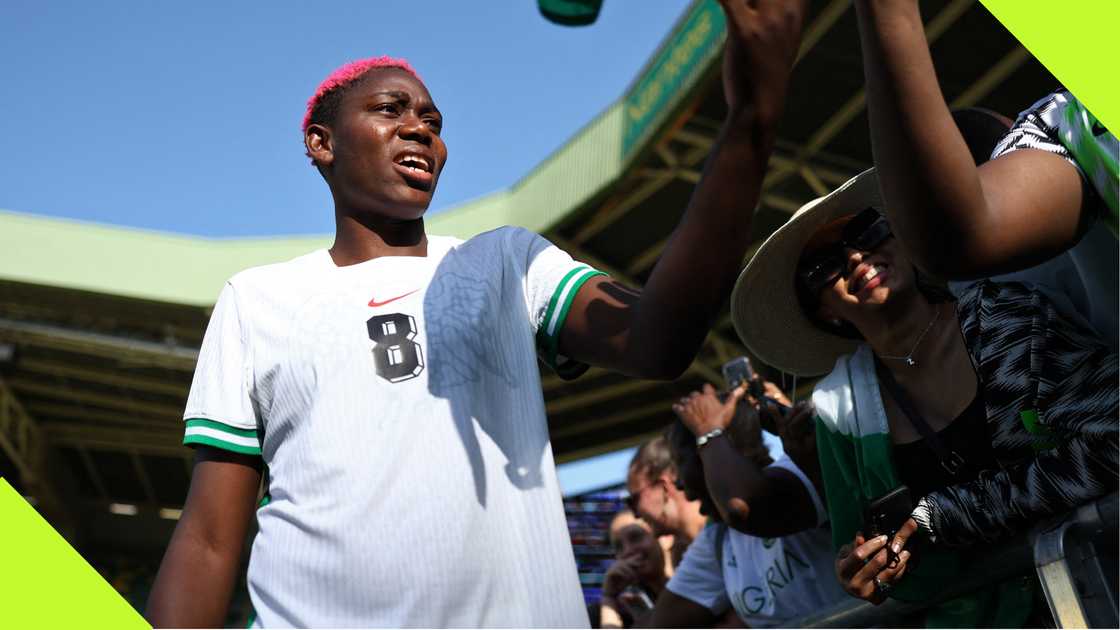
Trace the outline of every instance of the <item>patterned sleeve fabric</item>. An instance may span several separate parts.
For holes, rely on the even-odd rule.
[[[998,142],[991,155],[992,159],[1019,149],[1037,149],[1058,155],[1077,168],[1077,165],[1070,152],[1058,139],[1058,127],[1055,116],[1065,103],[1069,92],[1054,92],[1036,102],[1029,108],[1021,113],[1007,134]]]
[[[1115,136],[1074,96],[1065,89],[1050,94],[1021,113],[1008,133],[996,146],[991,155],[992,160],[1020,149],[1037,149],[1058,155],[1074,166],[1083,179],[1086,198],[1084,208],[1105,221],[1115,235],[1117,231],[1118,195],[1118,161],[1120,157],[1120,144]]]
[[[1090,331],[1060,317],[1043,294],[1016,283],[996,283],[984,281],[962,296],[958,309],[968,350],[979,370],[992,444],[1000,469],[981,472],[979,479],[929,494],[920,500],[913,517],[932,540],[950,546],[994,541],[1029,527],[1034,521],[1069,509],[1114,491],[1118,485],[1118,356]]]

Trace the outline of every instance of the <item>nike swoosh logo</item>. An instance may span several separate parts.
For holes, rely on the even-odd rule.
[[[379,302],[374,299],[371,299],[367,306],[374,307],[380,307],[413,294],[419,290],[417,289],[390,299]]]

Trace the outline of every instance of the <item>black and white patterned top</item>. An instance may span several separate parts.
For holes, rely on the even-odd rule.
[[[1060,316],[1046,296],[1021,284],[981,281],[960,296],[957,308],[965,341],[980,378],[992,447],[999,469],[983,471],[975,481],[938,490],[922,498],[913,515],[923,530],[936,542],[953,546],[993,541],[1024,529],[1039,518],[1062,512],[1118,489],[1118,356],[1088,328]]]

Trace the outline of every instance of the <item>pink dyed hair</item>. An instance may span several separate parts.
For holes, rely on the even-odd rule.
[[[388,56],[380,56],[350,62],[334,70],[318,87],[314,95],[309,99],[301,128],[305,132],[311,121],[312,112],[324,95],[331,91],[345,86],[357,80],[371,69],[380,68],[398,68],[407,72],[417,79],[422,81],[417,73],[407,60]]]

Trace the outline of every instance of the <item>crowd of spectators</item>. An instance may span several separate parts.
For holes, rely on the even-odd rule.
[[[1115,492],[1118,484],[1117,233],[1117,140],[1070,91],[1061,88],[1026,108],[1014,121],[984,109],[951,112],[940,92],[916,2],[855,2],[861,38],[875,167],[800,209],[757,250],[740,277],[732,297],[732,319],[751,355],[780,372],[817,379],[810,402],[794,405],[770,382],[730,383],[722,393],[710,384],[672,406],[677,419],[659,439],[640,448],[626,481],[637,517],[649,524],[645,535],[674,534],[684,556],[657,576],[650,610],[620,617],[616,623],[662,627],[726,626],[728,613],[747,627],[780,627],[852,596],[878,605],[890,598],[920,603],[967,573],[978,549],[1003,541],[1046,518]],[[1018,576],[925,610],[917,621],[931,627],[1023,627],[1047,623],[1044,599],[1033,576]],[[633,569],[611,573],[613,594],[640,580]],[[760,438],[763,426],[781,439],[784,453],[774,460]],[[620,550],[617,567],[634,562]]]

